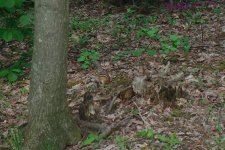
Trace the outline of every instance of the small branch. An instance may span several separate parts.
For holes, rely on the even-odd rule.
[[[110,103],[106,113],[109,114],[111,111],[113,107],[116,100],[120,94],[121,93],[125,91],[132,86],[128,86],[118,91],[117,93],[113,98]]]
[[[113,98],[110,103],[108,108],[106,112],[108,115],[110,113],[116,100],[118,97],[120,92],[118,92]]]
[[[140,117],[146,126],[147,127],[151,126],[150,125],[144,118],[141,113],[140,109],[136,103],[136,102],[133,101],[133,102],[137,108],[138,109],[138,113]]]
[[[96,129],[97,130],[104,131],[104,130],[107,126],[107,124],[103,123],[98,123],[90,122],[78,119],[76,120],[80,123],[78,124],[81,124],[89,128]]]
[[[114,130],[120,126],[123,126],[127,124],[131,117],[132,119],[132,116],[131,116],[128,117],[122,120],[117,123],[115,123],[109,126],[104,129],[104,130],[105,131],[100,134],[100,138],[104,138],[110,135]]]
[[[98,97],[94,99],[94,102],[97,102],[108,101],[113,98],[112,97],[111,95],[108,96],[102,97]]]

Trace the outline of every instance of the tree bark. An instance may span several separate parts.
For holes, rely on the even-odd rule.
[[[66,87],[67,65],[68,30],[69,25],[68,6],[69,5],[68,0],[35,0],[35,17],[34,50],[32,59],[31,80],[30,93],[28,99],[28,107],[29,111],[28,116],[28,125],[25,134],[25,142],[22,150],[45,150],[49,149],[56,150],[61,150],[67,145],[76,143],[80,138],[80,130],[73,120],[68,107],[66,96]]]

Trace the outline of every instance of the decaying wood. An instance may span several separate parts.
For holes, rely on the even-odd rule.
[[[91,122],[83,120],[77,119],[78,123],[82,125],[83,126],[85,126],[89,128],[97,130],[102,131],[107,127],[107,124],[103,123],[99,123]]]
[[[92,117],[91,116],[95,114],[94,106],[93,97],[91,93],[90,92],[86,92],[83,97],[83,100],[81,104],[80,103],[79,112],[79,116],[81,120],[88,120]]]
[[[141,110],[138,106],[134,100],[133,102],[138,110],[138,113],[140,117],[144,123],[146,128],[150,127],[150,125],[144,118],[141,113]]]
[[[110,135],[113,131],[122,126],[127,125],[129,121],[132,117],[133,116],[129,116],[124,119],[116,123],[114,123],[103,130],[105,131],[100,134],[100,138],[104,138]]]
[[[107,114],[110,113],[114,105],[116,100],[118,97],[125,100],[131,99],[134,95],[134,93],[132,87],[133,86],[128,86],[124,88],[123,88],[117,92],[117,93],[112,99],[110,103],[106,112]]]
[[[96,97],[94,99],[95,103],[96,102],[108,101],[112,99],[112,97],[113,96],[109,95],[108,96]]]
[[[115,102],[119,95],[119,93],[118,93],[114,96],[113,97],[110,103],[106,112],[108,115],[110,113],[113,107]]]
[[[132,117],[133,116],[129,116],[125,118],[124,119],[119,121],[119,122],[114,123],[110,125],[108,125],[104,123],[97,123],[81,120],[78,118],[77,119],[78,123],[89,128],[96,129],[94,130],[99,130],[100,132],[100,138],[104,138],[110,135],[113,131],[122,126],[126,125]]]
[[[186,93],[178,83],[178,82],[183,80],[184,76],[183,72],[173,75],[169,75],[170,65],[169,61],[168,64],[162,67],[159,72],[156,73],[158,74],[148,75],[135,77],[132,83],[132,86],[135,93],[147,99],[150,99],[154,104],[163,103],[163,107],[170,107],[175,106],[175,102],[177,98],[181,98],[186,96],[187,94]]]

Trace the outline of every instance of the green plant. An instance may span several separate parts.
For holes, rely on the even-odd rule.
[[[200,12],[196,12],[192,17],[191,19],[193,23],[199,24],[204,23],[204,19],[202,17],[202,13]]]
[[[17,128],[12,128],[10,134],[9,142],[8,140],[10,146],[12,150],[19,150],[23,147],[22,146],[24,140],[24,136],[22,132],[22,131]]]
[[[181,38],[179,36],[175,35],[170,35],[170,39],[172,42],[173,46],[177,48],[181,43]]]
[[[216,143],[218,149],[223,149],[225,146],[225,136],[223,135],[221,136],[214,136],[214,140]]]
[[[101,26],[102,24],[103,26],[104,19],[103,21],[99,19],[95,19],[81,20],[78,18],[75,17],[71,19],[71,25],[73,30],[81,30],[83,32],[90,32],[95,30],[93,29],[97,29],[96,28]]]
[[[126,148],[129,149],[130,149],[128,144],[127,143],[128,138],[123,136],[116,136],[115,139],[117,143],[117,146],[122,149]]]
[[[82,140],[81,146],[84,147],[89,145],[96,141],[98,141],[100,139],[98,135],[91,133],[90,133],[87,138],[83,141]]]
[[[121,35],[123,32],[124,34],[125,28],[125,26],[120,24],[118,24],[115,26],[116,27],[112,29],[112,35],[113,37],[117,37]]]
[[[140,114],[139,113],[138,109],[134,108],[130,109],[127,111],[130,112],[134,115]]]
[[[147,54],[150,55],[156,55],[157,53],[157,51],[155,50],[147,50]]]
[[[138,134],[135,134],[139,137],[152,140],[154,139],[155,134],[153,130],[154,129],[148,128],[150,129],[140,131],[136,133]]]
[[[130,22],[130,24],[137,25],[150,25],[148,24],[152,22],[151,21],[150,18],[144,15],[138,15],[134,17],[136,18],[134,20],[133,18]]]
[[[82,63],[81,68],[84,69],[88,69],[91,65],[92,62],[98,60],[100,58],[100,54],[98,52],[89,50],[85,50],[87,51],[82,52],[77,60],[77,61]]]
[[[27,94],[29,93],[29,89],[28,89],[25,87],[24,87],[20,89],[20,92],[22,95]]]
[[[10,107],[10,104],[7,98],[4,94],[5,93],[1,93],[0,91],[0,110],[4,110]]]
[[[28,62],[31,60],[32,50],[28,51],[27,53],[23,53],[18,61],[17,61],[9,67],[8,67],[1,69],[0,70],[0,77],[6,78],[8,81],[13,82],[17,80],[19,76],[22,76],[23,74],[23,70],[27,68],[30,68],[31,66],[32,65]]]
[[[151,16],[149,20],[151,24],[152,23],[155,23],[157,21],[158,17],[156,16]]]
[[[142,55],[143,54],[145,50],[143,49],[137,49],[139,50],[135,50],[131,51],[131,53],[132,55],[137,57]]]
[[[126,13],[124,15],[124,19],[127,23],[127,20],[129,22],[130,21],[130,17],[134,14],[136,10],[132,9],[133,8],[128,8]]]
[[[32,22],[33,14],[29,12],[29,9],[32,9],[33,6],[31,6],[27,7],[27,5],[24,0],[0,0],[0,23],[1,21],[0,28],[0,39],[2,39],[7,42],[14,40],[20,41],[24,39],[25,36],[32,36]]]
[[[103,48],[103,44],[99,43],[96,43],[95,47],[96,49],[100,49]]]
[[[188,37],[183,37],[182,41],[183,47],[184,56],[187,57],[188,57],[188,55],[190,51],[191,45],[190,45]]]
[[[208,113],[210,114],[212,111],[214,107],[214,105],[212,104],[208,106]]]
[[[165,37],[160,40],[161,50],[162,48],[161,53],[169,53],[169,52],[177,50],[178,47],[181,43],[181,38],[179,36],[175,35],[171,34],[173,35],[169,35],[169,37]]]
[[[139,137],[146,139],[153,140],[158,140],[166,144],[164,148],[165,149],[169,149],[173,148],[177,145],[181,144],[182,143],[177,137],[175,133],[173,133],[168,136],[162,135],[164,134],[159,134],[155,133],[153,129],[150,128],[148,129],[137,132],[136,136]]]
[[[174,25],[175,23],[175,21],[173,17],[169,16],[168,18],[167,16],[167,21],[170,25]]]
[[[214,11],[217,16],[221,15],[222,12],[220,8],[215,8]]]
[[[80,36],[78,42],[79,45],[84,46],[86,43],[87,45],[87,37],[85,36]]]
[[[20,76],[22,72],[22,70],[18,68],[14,68],[14,66],[6,69],[4,69],[0,70],[0,77],[3,77],[7,79],[8,81],[13,82],[17,80],[18,76]]]
[[[157,34],[159,30],[158,28],[153,28],[149,30],[150,29],[144,28],[140,28],[137,32],[137,36],[139,37],[146,36],[153,39],[159,39],[160,37],[161,36]]]
[[[166,144],[166,149],[168,147],[173,148],[177,145],[178,145],[182,143],[177,137],[175,133],[170,134],[169,136],[165,136],[160,134],[158,136],[158,140],[162,142],[169,144],[167,146]]]

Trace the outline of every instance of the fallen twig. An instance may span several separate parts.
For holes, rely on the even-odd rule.
[[[107,124],[103,123],[96,123],[82,120],[78,119],[76,120],[80,123],[78,124],[81,124],[89,128],[96,129],[97,130],[104,131],[104,130],[107,126]]]
[[[150,125],[144,118],[141,113],[140,109],[134,100],[133,102],[138,110],[138,113],[140,117],[146,126],[147,127],[151,126]]]
[[[122,92],[126,91],[127,89],[131,87],[132,86],[128,86],[124,88],[123,88],[117,92],[117,93],[112,99],[110,103],[106,112],[108,115],[110,113],[113,107],[116,100]]]
[[[105,129],[100,135],[100,138],[104,138],[110,135],[114,130],[120,126],[123,126],[127,124],[131,117],[132,119],[132,116],[131,116],[128,117],[122,120],[107,127]]]
[[[112,99],[110,103],[106,112],[108,115],[110,113],[116,100],[118,97],[120,92],[118,92]]]

